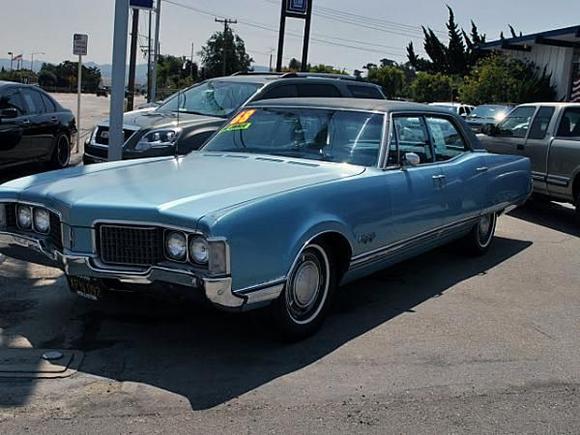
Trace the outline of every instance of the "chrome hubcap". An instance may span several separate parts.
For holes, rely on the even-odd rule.
[[[306,308],[310,306],[316,297],[320,287],[320,282],[321,278],[319,269],[315,263],[311,261],[309,261],[300,265],[296,273],[294,281],[294,287],[293,291],[295,296],[295,301],[298,306],[302,308]]]
[[[301,254],[288,281],[285,293],[285,304],[288,312],[293,321],[299,324],[307,324],[317,317],[323,307],[327,296],[329,285],[329,270],[330,266],[328,258],[323,249],[316,245],[311,245]]]
[[[495,224],[495,214],[489,214],[481,217],[478,226],[478,234],[479,242],[483,247],[487,246],[490,242],[492,238],[494,230]]]

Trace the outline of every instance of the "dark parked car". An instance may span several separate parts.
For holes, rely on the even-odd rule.
[[[52,168],[59,169],[68,166],[70,159],[70,151],[71,138],[76,132],[75,118],[70,110],[64,108],[48,94],[36,86],[0,81],[0,169],[30,163],[49,162]]]
[[[504,104],[487,104],[478,106],[466,117],[466,122],[475,133],[480,133],[490,126],[495,125],[503,120],[515,106]]]
[[[207,80],[175,94],[155,109],[148,108],[126,113],[124,117],[124,138],[123,159],[130,159],[178,154],[185,154],[198,149],[242,106],[248,102],[286,97],[336,97],[386,99],[380,87],[348,76],[327,74],[295,73],[277,74],[265,74],[244,73],[231,76]],[[109,138],[108,120],[97,125],[87,141],[83,158],[85,164],[107,161]]]

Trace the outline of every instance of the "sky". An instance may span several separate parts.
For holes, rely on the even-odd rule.
[[[487,34],[489,40],[498,39],[501,30],[508,36],[508,23],[523,34],[580,24],[580,0],[488,0],[482,1],[444,0],[313,0],[312,42],[309,59],[312,64],[325,63],[351,71],[385,57],[398,61],[406,60],[405,48],[409,41],[413,41],[418,52],[422,51],[421,25],[444,32],[447,15],[446,3],[453,8],[459,24],[467,30],[471,27],[470,20],[474,20],[482,33]],[[114,0],[0,0],[3,19],[0,28],[0,58],[8,58],[8,52],[21,53],[29,60],[31,52],[45,52],[35,55],[35,60],[57,62],[74,59],[72,52],[72,33],[87,33],[89,37],[88,61],[104,64],[111,63]],[[268,65],[271,51],[275,54],[281,0],[163,0],[161,18],[160,37],[162,53],[190,57],[193,42],[196,55],[211,33],[222,28],[214,20],[214,16],[239,19],[233,28],[244,40],[248,51],[258,65]],[[301,58],[302,20],[289,19],[286,26],[288,34],[284,54],[284,64],[292,57]],[[141,44],[146,45],[147,16],[142,12],[139,31]],[[180,6],[175,3],[198,9],[196,11]],[[142,55],[138,62],[146,62]]]

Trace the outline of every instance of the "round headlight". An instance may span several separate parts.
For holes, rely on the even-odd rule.
[[[35,230],[41,233],[48,233],[50,229],[50,215],[48,211],[44,209],[40,208],[35,208],[33,213],[34,225]]]
[[[19,226],[23,229],[30,229],[32,226],[32,210],[30,206],[19,205],[17,211],[17,217]]]
[[[173,260],[183,261],[186,257],[187,249],[187,243],[185,234],[178,232],[170,232],[166,238],[166,252],[169,258]]]
[[[190,252],[190,256],[193,260],[195,262],[199,264],[208,264],[208,258],[209,254],[208,245],[207,241],[201,237],[194,237],[190,242],[189,248]]]

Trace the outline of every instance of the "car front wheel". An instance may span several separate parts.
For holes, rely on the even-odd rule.
[[[336,287],[336,275],[333,265],[333,261],[326,244],[313,242],[305,247],[296,260],[288,277],[285,288],[278,300],[275,301],[271,307],[271,313],[274,321],[283,338],[292,341],[299,340],[311,335],[319,329],[323,322],[326,315]]]
[[[68,166],[70,162],[71,152],[69,139],[67,135],[62,133],[56,137],[54,151],[51,160],[51,167],[55,169],[60,169],[64,168]]]
[[[497,213],[490,213],[480,217],[480,219],[470,232],[463,240],[463,244],[469,254],[476,255],[476,256],[485,254],[489,249],[493,241],[496,227],[497,217]]]

